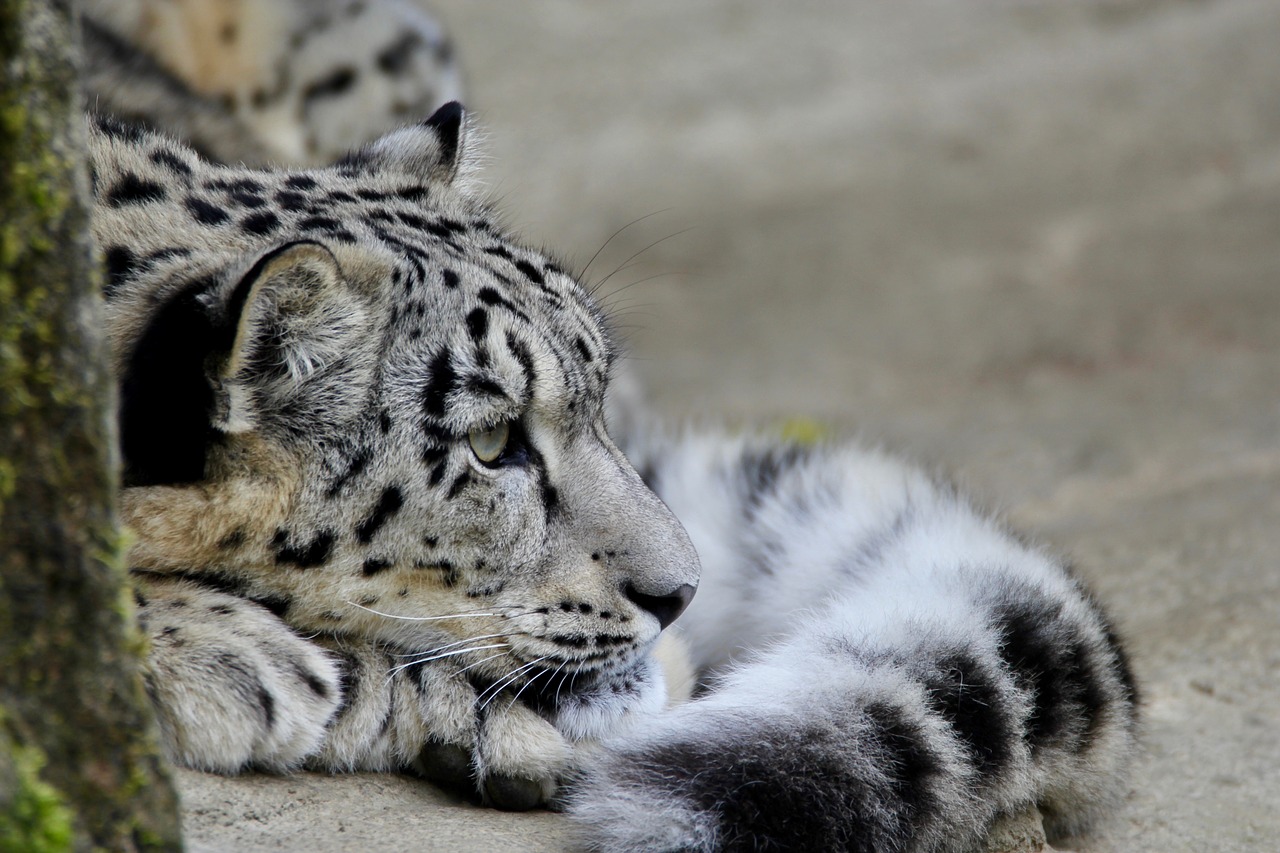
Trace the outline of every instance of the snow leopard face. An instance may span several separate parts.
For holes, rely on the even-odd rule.
[[[635,671],[655,639],[689,602],[698,578],[698,560],[682,527],[638,476],[604,430],[603,401],[616,352],[598,307],[561,266],[505,238],[467,187],[466,120],[455,103],[417,126],[390,133],[330,168],[301,172],[261,172],[212,165],[164,138],[101,121],[93,131],[96,236],[107,261],[108,325],[120,387],[124,472],[123,513],[137,537],[129,558],[134,571],[181,577],[262,603],[299,631],[375,639],[418,660],[448,658],[480,682],[504,679],[546,702],[562,702],[606,675]]]

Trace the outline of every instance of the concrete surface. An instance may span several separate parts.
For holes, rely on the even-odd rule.
[[[1127,807],[1098,833],[1067,845],[1088,852],[1280,850],[1280,171],[1280,3],[1242,0],[902,0],[892,3],[642,0],[601,4],[572,0],[508,3],[453,0],[434,3],[456,33],[477,107],[491,133],[489,180],[514,226],[581,265],[620,227],[586,275],[601,288],[632,340],[656,405],[672,413],[771,421],[803,416],[862,433],[945,470],[1079,562],[1129,637],[1145,696],[1146,748]],[[183,773],[190,843],[195,850],[526,850],[563,848],[569,841],[557,815],[494,815],[447,802],[415,781],[390,777],[220,779]]]

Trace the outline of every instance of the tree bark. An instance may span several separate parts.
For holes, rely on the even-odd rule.
[[[138,635],[122,566],[123,547],[115,506],[117,484],[113,384],[107,368],[96,263],[88,234],[87,176],[71,2],[0,0],[0,601],[0,850],[179,850],[181,846],[176,794],[159,751],[140,673]]]

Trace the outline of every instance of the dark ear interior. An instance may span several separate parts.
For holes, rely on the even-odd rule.
[[[435,131],[440,147],[440,161],[448,165],[450,173],[456,172],[463,134],[464,109],[460,103],[452,101],[441,106],[424,122],[425,126]]]
[[[216,399],[210,368],[226,359],[236,342],[237,330],[253,287],[273,259],[299,245],[292,242],[263,255],[229,293],[223,306],[209,297],[219,283],[211,279],[197,279],[168,299],[154,314],[132,352],[120,382],[120,432],[124,486],[175,485],[203,480],[208,450],[223,434],[212,425]]]
[[[124,464],[123,479],[126,486],[191,483],[202,479],[208,445],[216,438],[210,419],[214,398],[205,370],[206,359],[225,335],[220,333],[199,297],[212,285],[211,281],[196,282],[165,303],[155,314],[134,349],[120,385],[120,438]]]

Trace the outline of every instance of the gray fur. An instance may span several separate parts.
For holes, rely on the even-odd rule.
[[[703,561],[702,587],[680,627],[710,688],[709,694],[608,742],[579,786],[572,808],[592,848],[606,851],[758,849],[961,850],[971,845],[997,817],[1038,803],[1053,833],[1079,832],[1124,793],[1128,763],[1135,749],[1135,686],[1103,612],[1056,558],[1012,535],[949,487],[887,456],[850,446],[790,447],[775,440],[684,432],[676,437],[658,432],[627,444],[628,453],[686,525]]]
[[[319,164],[331,162],[373,136],[431,112],[441,104],[461,98],[460,74],[447,36],[437,22],[409,0],[96,0],[85,9],[86,87],[91,109],[158,128],[185,140],[206,155],[225,162]]]
[[[307,718],[330,722],[326,738],[292,750],[273,747],[284,704],[312,702],[305,694],[279,694],[269,715],[254,705],[268,688],[261,632],[227,632],[228,653],[255,665],[227,668],[224,701],[246,705],[197,759],[181,747],[206,723],[184,703],[167,716],[170,750],[176,760],[224,771],[305,763],[334,770],[410,767],[427,742],[450,743],[471,753],[476,787],[497,776],[538,779],[544,800],[571,763],[570,739],[599,738],[630,714],[660,709],[666,692],[647,657],[663,623],[683,606],[682,586],[697,583],[697,560],[682,529],[604,433],[602,401],[613,350],[598,311],[575,281],[550,261],[499,236],[485,207],[447,182],[466,171],[440,158],[466,159],[466,126],[441,120],[399,130],[335,168],[299,173],[250,171],[207,164],[169,140],[106,122],[90,132],[96,185],[95,235],[110,256],[133,258],[114,270],[107,317],[123,399],[126,516],[139,536],[129,558],[135,571],[205,587],[186,590],[196,603],[163,626],[196,629],[211,604],[237,595],[256,620],[281,616],[280,637],[311,637],[346,663],[345,695],[318,702]],[[193,474],[130,434],[182,416],[170,382],[207,387],[209,432],[201,471]],[[518,458],[487,466],[468,447],[467,431],[510,422]],[[157,681],[184,681],[186,648],[158,641],[152,668]],[[196,197],[227,215],[217,218],[190,203]],[[171,322],[191,330],[172,340]]]
[[[123,397],[124,515],[138,537],[129,555],[151,648],[147,679],[170,757],[185,765],[229,773],[247,769],[412,770],[502,808],[567,802],[588,846],[604,851],[774,849],[963,850],[1000,816],[1037,804],[1056,831],[1078,831],[1120,798],[1135,743],[1135,693],[1124,657],[1102,611],[1059,559],[1013,534],[950,487],[887,455],[846,444],[803,447],[756,436],[650,430],[641,410],[622,413],[628,455],[658,494],[649,491],[605,430],[603,404],[617,355],[600,309],[559,264],[505,236],[473,189],[474,131],[457,106],[445,107],[424,123],[388,131],[329,168],[295,171],[218,166],[168,138],[103,120],[91,130],[95,235],[107,261],[108,330]],[[437,27],[406,4],[112,0],[89,10],[89,87],[100,107],[172,129],[227,162],[327,159],[452,91],[457,75]],[[212,22],[275,35],[257,54],[226,44],[211,82],[185,65],[177,43]],[[686,641],[702,696],[668,711],[680,675],[654,645],[697,581],[701,591],[669,639]],[[511,430],[507,455],[485,462],[467,436],[505,424]]]

